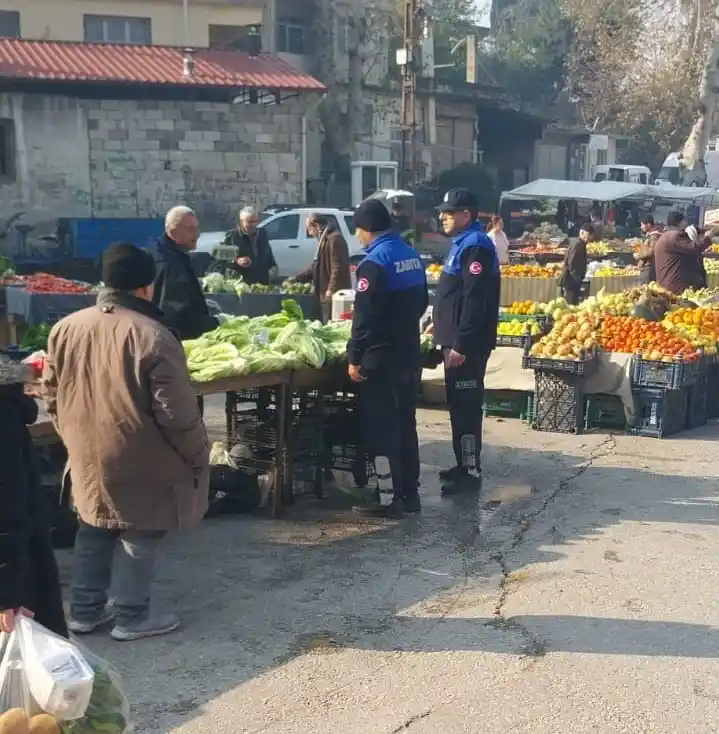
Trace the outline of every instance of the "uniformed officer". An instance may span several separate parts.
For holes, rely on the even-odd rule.
[[[481,466],[482,422],[485,372],[490,354],[496,345],[497,326],[499,310],[500,269],[494,245],[476,221],[478,205],[475,195],[469,190],[455,189],[447,192],[439,209],[444,232],[453,238],[436,291],[436,303],[433,310],[435,342],[443,348],[446,392],[449,409],[456,466],[440,472],[443,495],[450,495],[481,488]]]
[[[427,282],[423,263],[417,251],[402,240],[398,233],[392,232],[390,213],[379,200],[371,200],[359,206],[354,217],[356,235],[367,254],[358,266],[351,338],[348,345],[349,377],[360,384],[360,410],[364,447],[375,460],[379,479],[391,480],[393,501],[384,507],[378,500],[355,509],[363,515],[399,517],[405,512],[418,513],[421,509],[418,491],[420,469],[416,417],[416,404],[421,367],[420,354],[420,321],[428,305]]]

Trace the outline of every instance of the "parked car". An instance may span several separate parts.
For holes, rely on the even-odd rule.
[[[313,212],[334,218],[348,245],[351,262],[356,263],[364,256],[358,240],[354,234],[353,211],[328,208],[300,208],[280,211],[269,216],[259,223],[259,227],[266,231],[278,266],[278,276],[282,279],[293,276],[300,271],[310,265],[316,253],[317,241],[307,235],[307,219]],[[214,248],[222,243],[226,232],[209,232],[201,234],[193,258],[199,263],[208,263]]]

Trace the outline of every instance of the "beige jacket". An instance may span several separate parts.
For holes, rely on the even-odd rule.
[[[98,297],[98,305],[75,313],[56,324],[49,337],[47,366],[42,381],[43,395],[68,452],[73,501],[82,520],[93,526],[117,530],[170,531],[186,528],[200,521],[208,507],[209,444],[196,397],[191,387],[182,346],[173,333],[160,323],[161,312],[149,303],[124,294],[105,292]]]

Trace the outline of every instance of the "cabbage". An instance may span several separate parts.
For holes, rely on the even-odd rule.
[[[190,372],[191,379],[199,383],[209,382],[220,379],[244,375],[248,373],[248,362],[241,357],[237,357],[228,361],[213,361],[205,362]]]
[[[196,347],[190,354],[188,358],[188,367],[191,371],[203,368],[209,363],[216,363],[220,362],[227,363],[239,356],[238,349],[231,344],[209,344],[211,345]]]
[[[222,293],[225,289],[225,279],[223,275],[219,273],[212,273],[205,276],[200,280],[204,291],[208,293]]]
[[[255,352],[247,357],[248,367],[249,372],[254,373],[263,373],[279,371],[286,369],[288,361],[284,355],[276,351],[270,349],[256,348]]]
[[[297,321],[304,321],[304,314],[301,307],[299,305],[294,299],[284,299],[281,303],[282,312],[286,314],[291,319]]]

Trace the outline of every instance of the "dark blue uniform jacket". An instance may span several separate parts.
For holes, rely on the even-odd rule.
[[[436,303],[433,312],[435,342],[443,348],[452,348],[464,355],[476,355],[490,352],[496,346],[497,326],[499,312],[500,268],[494,245],[478,224],[474,224],[453,238],[436,291]]]
[[[357,279],[351,337],[348,346],[349,364],[361,366],[366,375],[402,369],[418,369],[420,364],[420,320],[426,311],[428,303],[427,283],[424,265],[417,251],[406,243],[396,233],[387,233],[376,239],[368,249],[356,272]]]

